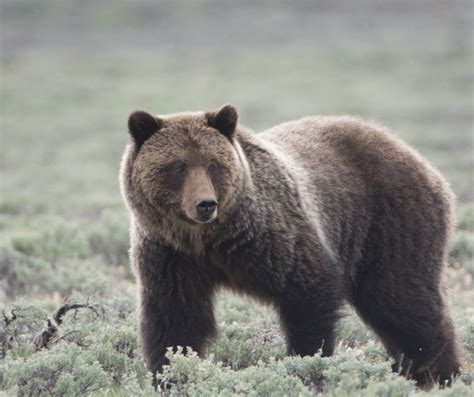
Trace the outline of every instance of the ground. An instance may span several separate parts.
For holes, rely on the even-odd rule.
[[[449,390],[433,390],[426,395],[472,395],[474,348],[474,258],[473,93],[472,6],[471,2],[427,3],[358,1],[277,3],[153,2],[114,2],[113,8],[104,3],[6,0],[1,3],[1,56],[0,295],[0,374],[0,395],[83,394],[122,396],[151,394],[150,379],[142,363],[136,337],[135,288],[128,262],[128,216],[118,190],[118,165],[127,138],[126,123],[129,112],[139,108],[159,114],[188,110],[209,110],[229,102],[238,108],[244,125],[260,130],[286,120],[312,114],[354,114],[386,124],[432,162],[446,176],[458,198],[458,226],[446,276],[455,319],[471,369]],[[205,360],[177,355],[171,358],[174,367],[163,376],[172,395],[244,395],[401,396],[426,394],[415,389],[412,383],[391,373],[390,362],[380,343],[348,307],[340,324],[339,341],[334,358],[285,358],[283,339],[272,309],[224,292],[218,295],[219,336]],[[31,339],[40,333],[48,317],[65,301],[100,305],[96,312],[86,308],[68,312],[47,348],[35,353]]]

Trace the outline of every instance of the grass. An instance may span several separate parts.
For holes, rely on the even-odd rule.
[[[304,358],[285,357],[283,337],[272,309],[224,292],[218,295],[219,335],[205,360],[177,354],[171,357],[172,367],[163,375],[173,395],[207,395],[437,396],[472,396],[474,345],[474,196],[472,119],[472,43],[461,32],[466,15],[462,1],[445,9],[441,4],[426,11],[413,8],[374,9],[361,1],[362,12],[351,11],[347,3],[305,9],[303,2],[290,11],[281,4],[272,8],[242,3],[235,9],[206,2],[183,5],[117,2],[115,8],[104,5],[78,7],[71,3],[5,1],[2,7],[1,101],[0,248],[0,307],[10,319],[13,308],[18,319],[0,325],[0,395],[92,395],[123,396],[152,394],[149,375],[144,369],[136,336],[135,287],[128,263],[128,216],[119,193],[118,168],[126,138],[126,116],[138,107],[159,114],[185,110],[208,110],[230,101],[239,109],[242,123],[259,131],[285,120],[318,113],[350,113],[377,120],[394,130],[443,172],[458,197],[458,224],[447,276],[454,316],[471,368],[451,389],[420,392],[412,383],[390,372],[390,362],[380,343],[348,307],[341,322],[336,355],[331,358],[312,357]],[[48,350],[33,352],[31,338],[40,332],[46,319],[64,300],[89,301],[100,304],[108,314],[98,319],[86,310],[67,314],[60,332],[63,337]],[[248,20],[252,27],[242,32],[238,21]],[[327,20],[335,21],[336,35]],[[284,35],[277,27],[288,24]],[[176,37],[175,47],[165,40]]]

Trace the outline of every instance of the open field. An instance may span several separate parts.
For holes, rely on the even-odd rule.
[[[177,355],[172,358],[173,367],[164,379],[173,384],[172,395],[242,395],[405,396],[409,395],[464,396],[473,395],[474,323],[474,188],[472,3],[468,2],[398,2],[394,5],[371,1],[349,2],[208,2],[113,2],[5,1],[1,1],[0,216],[0,312],[4,309],[7,317],[0,320],[0,395],[98,395],[121,396],[153,394],[142,363],[136,337],[135,288],[128,262],[128,216],[119,193],[118,168],[126,137],[127,114],[139,107],[159,115],[184,110],[209,110],[229,101],[239,109],[241,122],[257,131],[289,119],[317,113],[351,113],[379,121],[396,132],[441,170],[458,196],[458,226],[446,276],[456,322],[471,369],[448,390],[417,391],[411,383],[391,373],[390,362],[381,345],[349,308],[341,323],[337,351],[333,358],[284,358],[284,343],[273,311],[250,300],[223,293],[218,296],[218,319],[220,334],[205,360]],[[41,331],[45,320],[64,301],[89,302],[102,306],[106,315],[86,309],[66,314],[57,342],[48,350],[33,352],[31,339]],[[12,308],[18,317],[10,322]]]

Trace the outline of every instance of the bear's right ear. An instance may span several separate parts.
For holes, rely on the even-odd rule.
[[[205,113],[209,126],[218,130],[225,136],[230,139],[231,139],[235,131],[238,119],[238,113],[234,106],[227,104],[217,111]]]
[[[146,112],[142,111],[134,111],[129,117],[128,122],[128,126],[129,132],[138,147],[139,147],[152,135],[162,127],[162,121]]]

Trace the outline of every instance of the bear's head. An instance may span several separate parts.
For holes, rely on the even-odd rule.
[[[162,226],[164,221],[169,225],[199,228],[225,216],[226,212],[232,204],[236,191],[242,184],[245,172],[243,154],[236,138],[236,130],[238,115],[236,109],[229,104],[216,111],[193,113],[179,113],[166,116],[156,117],[142,111],[137,111],[131,114],[128,121],[128,126],[130,137],[122,163],[121,180],[122,193],[133,214],[143,224],[151,228]]]

